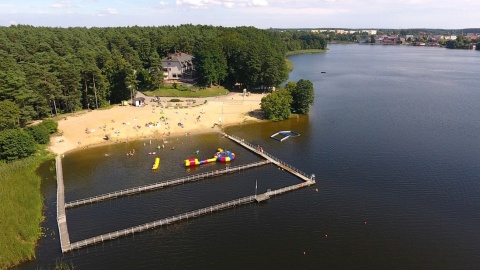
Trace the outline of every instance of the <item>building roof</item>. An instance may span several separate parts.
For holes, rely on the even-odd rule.
[[[182,64],[184,66],[188,65],[192,65],[193,56],[187,53],[179,52],[175,52],[177,53],[172,53],[170,54],[166,57],[161,60],[163,62],[178,62]]]

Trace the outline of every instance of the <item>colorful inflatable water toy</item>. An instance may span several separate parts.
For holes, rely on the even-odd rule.
[[[300,132],[299,134],[298,132],[291,130],[287,131],[280,131],[272,135],[271,136],[272,139],[276,140],[281,142],[293,136],[300,136]]]
[[[152,170],[154,170],[158,169],[160,163],[160,159],[161,158],[157,157],[155,158],[155,162],[152,167]]]
[[[218,148],[218,150],[214,157],[207,159],[203,160],[199,160],[196,158],[185,159],[185,165],[186,167],[200,165],[215,162],[227,162],[231,161],[235,159],[235,155],[233,152],[224,150],[220,148]]]

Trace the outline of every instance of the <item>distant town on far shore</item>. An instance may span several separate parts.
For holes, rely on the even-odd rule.
[[[363,29],[317,28],[287,29],[272,29],[270,30],[285,31],[305,31],[313,33],[324,34],[329,44],[342,43],[353,43],[383,45],[402,45],[425,46],[441,46],[453,49],[475,49],[480,50],[480,28],[452,29]]]

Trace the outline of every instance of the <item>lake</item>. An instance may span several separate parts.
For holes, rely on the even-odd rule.
[[[480,264],[480,134],[480,52],[427,47],[348,45],[329,45],[329,52],[322,54],[296,55],[288,58],[296,65],[288,80],[309,79],[315,86],[315,103],[309,115],[276,123],[258,123],[227,128],[225,132],[239,136],[301,170],[316,175],[317,185],[271,198],[267,203],[245,205],[184,222],[118,239],[61,255],[56,222],[56,186],[52,162],[46,163],[38,170],[44,180],[42,187],[45,200],[45,236],[39,242],[36,261],[21,264],[20,269],[53,268],[58,260],[72,264],[79,269],[476,269]],[[238,158],[230,165],[238,165],[258,161],[258,157],[218,134],[205,134],[171,138],[168,145],[175,146],[175,150],[165,149],[158,152],[161,159],[160,170],[151,172],[152,156],[146,155],[160,142],[148,140],[93,148],[68,154],[64,158],[66,202],[121,189],[168,180],[191,174],[224,168],[226,164],[213,164],[187,169],[182,165],[184,159],[197,156],[209,159],[218,147],[234,151]],[[299,179],[270,165],[237,173],[87,206],[66,210],[71,242],[253,194],[257,182],[259,192],[299,183]],[[280,130],[295,130],[302,135],[280,142],[273,140],[269,136]],[[133,158],[124,154],[134,147],[138,152]]]

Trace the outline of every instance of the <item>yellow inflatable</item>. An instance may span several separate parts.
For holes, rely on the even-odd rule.
[[[154,170],[158,169],[160,162],[160,158],[156,157],[158,158],[155,158],[155,162],[152,167],[152,170]]]

